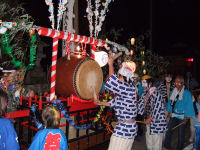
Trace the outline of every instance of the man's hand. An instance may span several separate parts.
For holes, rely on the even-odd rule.
[[[172,113],[168,112],[166,120],[169,121],[171,116],[171,114]]]
[[[94,99],[94,104],[97,105],[101,105],[101,101],[97,99]]]
[[[26,95],[27,98],[31,98],[34,97],[34,91],[33,90],[29,90],[27,94]]]
[[[188,121],[187,117],[186,119],[185,117],[183,121],[184,123],[185,125]]]
[[[108,61],[108,65],[111,66],[113,65],[114,61],[114,57],[113,56],[109,56]]]
[[[151,117],[149,117],[149,118],[145,120],[145,124],[150,124],[150,122],[151,122],[153,118]]]

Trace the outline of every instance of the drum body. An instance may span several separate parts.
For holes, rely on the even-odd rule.
[[[57,63],[56,76],[56,94],[61,96],[64,97],[70,96],[72,94],[77,96],[81,98],[81,99],[88,100],[93,98],[94,92],[98,93],[101,89],[103,81],[103,75],[102,70],[98,63],[92,59],[88,57],[83,57],[82,55],[79,59],[76,55],[72,55],[68,61],[65,57],[58,59]]]

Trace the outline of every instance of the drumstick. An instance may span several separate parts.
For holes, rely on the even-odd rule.
[[[184,121],[182,122],[173,128],[171,129],[173,130],[182,125],[183,123],[184,125]]]
[[[118,57],[122,55],[122,52],[118,52],[120,53],[115,54],[113,57],[114,60],[118,58]]]
[[[145,124],[145,122],[143,121],[136,121],[136,123],[141,123]]]
[[[94,95],[94,100],[97,101],[98,100],[97,97],[96,91],[94,87],[93,92],[94,90],[93,97]]]

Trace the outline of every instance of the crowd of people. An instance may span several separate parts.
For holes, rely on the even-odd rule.
[[[110,107],[113,109],[118,120],[117,122],[110,140],[108,150],[131,150],[133,144],[138,132],[138,126],[140,127],[141,123],[145,124],[146,130],[145,134],[147,150],[152,150],[171,149],[172,134],[176,130],[178,130],[178,137],[177,150],[183,150],[185,138],[185,131],[186,124],[190,122],[191,135],[190,142],[194,142],[194,150],[200,150],[200,120],[197,115],[200,115],[200,94],[196,95],[192,94],[194,89],[198,88],[198,83],[191,75],[191,73],[187,73],[185,78],[179,75],[173,79],[173,75],[170,73],[165,73],[162,79],[156,82],[151,75],[145,75],[141,77],[141,80],[138,80],[138,75],[134,73],[133,69],[128,63],[124,62],[117,73],[114,72],[114,59],[112,56],[108,58],[109,72],[108,78],[105,84],[106,89],[115,94],[115,98],[107,102],[98,100],[96,97],[93,102],[97,105],[102,105]],[[0,150],[19,150],[20,148],[16,132],[12,123],[11,120],[5,118],[4,116],[7,108],[11,107],[13,105],[17,105],[17,97],[23,93],[23,96],[28,97],[34,96],[34,92],[30,90],[25,90],[23,87],[19,86],[13,82],[16,77],[18,82],[20,73],[20,72],[15,69],[6,69],[1,68],[0,93],[0,121],[1,125],[0,134]],[[58,127],[60,123],[60,114],[58,110],[55,106],[47,106],[42,112],[42,119],[45,127],[37,132],[33,139],[32,143],[29,148],[30,150],[35,149],[50,149],[52,146],[55,149],[66,150],[68,149],[67,140],[65,134]],[[142,116],[143,120],[138,121],[137,116]],[[16,89],[13,92],[12,89]]]
[[[137,120],[137,115],[143,116],[146,127],[145,139],[147,149],[152,150],[171,149],[172,135],[176,128],[178,131],[178,137],[177,150],[183,150],[185,139],[185,131],[186,125],[190,119],[191,134],[190,141],[195,143],[193,149],[198,150],[200,149],[199,136],[199,128],[200,122],[197,118],[199,110],[199,103],[198,98],[200,95],[193,95],[192,91],[199,86],[197,81],[192,77],[190,72],[186,72],[186,78],[178,74],[173,81],[173,75],[168,72],[163,75],[159,81],[155,82],[151,75],[145,75],[141,77],[141,81],[136,81],[136,76],[132,72],[132,68],[125,63],[122,66],[116,75],[114,72],[113,63],[113,59],[109,58],[108,62],[109,66],[109,77],[105,85],[105,87],[116,95],[114,99],[108,102],[101,102],[99,99],[95,100],[95,104],[100,105],[108,106],[114,109],[118,121],[111,138],[108,150],[132,150],[132,145],[137,135],[137,126],[142,122]]]

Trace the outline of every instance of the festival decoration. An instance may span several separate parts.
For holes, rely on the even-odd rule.
[[[59,0],[58,8],[57,19],[57,30],[59,30],[60,26],[60,22],[62,18],[63,14],[64,11],[66,10],[65,5],[67,4],[68,0]],[[49,7],[48,12],[49,10],[50,15],[49,17],[51,24],[52,29],[56,28],[55,27],[55,21],[54,12],[54,8],[52,0],[45,0],[45,2]]]
[[[46,36],[54,38],[57,32],[57,34],[59,39],[64,39],[70,41],[72,41],[80,43],[91,44],[91,45],[93,44],[97,46],[104,46],[105,44],[105,42],[103,40],[97,39],[91,37],[83,36],[75,34],[72,34],[68,32],[59,31],[55,32],[57,31],[55,29],[51,29],[42,27],[39,27],[37,30],[39,35]]]
[[[58,39],[57,35],[54,39],[53,37],[53,46],[52,55],[52,59],[51,74],[51,85],[50,89],[51,87],[50,92],[50,100],[53,100],[55,95],[55,91],[56,77],[56,69],[57,55],[58,43]]]
[[[103,26],[103,21],[104,21],[106,16],[106,12],[108,12],[108,6],[112,0],[106,0],[103,4],[103,1],[100,5],[100,0],[96,0],[95,3],[95,7],[93,11],[93,8],[91,0],[87,0],[87,9],[86,7],[87,17],[89,22],[89,26],[90,36],[92,37],[96,37],[94,38],[98,37],[98,35],[101,30],[102,24]],[[99,12],[99,10],[100,6],[104,8]],[[93,22],[93,16],[95,16],[95,21],[93,25]]]
[[[102,95],[101,93],[99,97],[100,97],[100,100],[101,98],[103,102],[107,102],[112,99],[114,98],[113,94],[105,93],[105,91]],[[96,122],[100,120],[98,119],[101,119],[101,116],[105,108],[105,106],[101,105],[99,111],[96,116],[94,120],[92,121]]]
[[[134,51],[132,50],[130,50],[130,55],[132,56]]]
[[[107,53],[103,51],[98,51],[100,52],[95,52],[95,61],[97,61],[100,66],[101,67],[105,66],[107,64],[108,60],[108,54]]]
[[[22,63],[19,61],[17,61],[15,57],[12,53],[12,47],[10,45],[10,40],[6,31],[3,35],[2,43],[3,45],[3,54],[9,55],[12,59],[11,62],[17,67],[22,67]]]
[[[76,123],[72,120],[70,118],[68,114],[65,109],[64,105],[59,101],[61,100],[54,100],[53,102],[52,100],[52,105],[55,106],[56,106],[57,104],[58,108],[65,117],[67,121],[68,122],[74,127],[77,129],[81,130],[84,129],[89,129],[91,126],[91,124],[85,125],[80,125],[74,124]]]
[[[93,16],[94,14],[92,10],[92,5],[91,0],[87,0],[87,6],[86,11],[88,15],[87,16],[89,23],[89,25],[90,37],[94,36],[93,35],[93,29],[94,31],[93,22]]]
[[[30,53],[29,63],[28,66],[25,66],[21,63],[23,62],[17,61],[17,60],[15,56],[15,55],[12,54],[12,47],[10,45],[10,40],[6,31],[3,35],[2,41],[3,47],[3,54],[9,55],[12,59],[11,62],[17,67],[25,68],[25,70],[27,70],[32,69],[35,64],[34,64],[36,52],[36,46],[37,48],[36,44],[37,38],[36,33],[35,35],[32,31],[31,38]]]
[[[145,65],[145,61],[143,59],[142,64],[143,68]]]
[[[7,28],[0,26],[0,34],[4,34],[7,30]]]
[[[129,55],[129,51],[126,47],[116,43],[109,40],[107,40],[107,43],[113,46],[114,47],[116,47],[119,51],[123,51],[127,54],[125,55]]]
[[[46,3],[49,7],[48,12],[49,10],[50,14],[49,18],[51,23],[51,26],[54,30],[55,25],[54,12],[54,8],[52,0],[45,0]]]
[[[135,38],[131,38],[131,45],[134,45],[135,43]]]
[[[146,75],[146,69],[143,69],[143,74]]]
[[[53,100],[55,95],[55,91],[56,77],[56,69],[57,53],[58,49],[59,31],[58,31],[60,27],[60,22],[62,18],[63,12],[64,11],[66,10],[65,5],[67,2],[67,0],[59,0],[58,8],[57,19],[57,31],[55,31],[55,33],[53,37],[53,44],[52,57],[51,78],[51,85],[50,100]],[[54,18],[54,14],[53,9],[54,9],[53,5],[52,0],[45,0],[46,3],[49,7],[49,11],[51,15],[49,18],[52,24],[53,25],[51,25],[54,30],[55,23]]]
[[[37,37],[33,29],[32,31],[31,29],[30,34],[31,40],[30,44],[31,42],[30,49],[30,55],[29,62],[28,66],[25,67],[26,70],[28,70],[32,69],[35,65],[34,60],[35,62],[36,56],[35,57],[36,53],[36,50],[37,46],[36,45]]]
[[[36,126],[39,130],[44,128],[44,125],[40,122],[37,120],[35,112],[36,112],[36,108],[33,104],[33,107],[32,105],[30,109],[33,114],[33,119]]]
[[[67,122],[71,124],[71,125],[77,129],[81,130],[85,129],[89,129],[91,126],[91,124],[85,125],[80,125],[74,124],[76,123],[72,120],[70,118],[68,114],[68,111],[67,113],[63,104],[62,104],[60,100],[56,99],[57,100],[53,100],[51,104],[52,106],[57,107],[58,107],[58,108],[64,116],[66,118]],[[30,110],[32,111],[33,115],[33,119],[36,126],[39,130],[44,128],[44,125],[40,122],[37,120],[35,112],[36,112],[36,107],[33,105],[32,105]]]
[[[57,20],[57,30],[59,30],[60,26],[61,18],[62,20],[63,12],[66,10],[65,5],[67,4],[68,0],[60,0],[58,5],[58,9]]]

